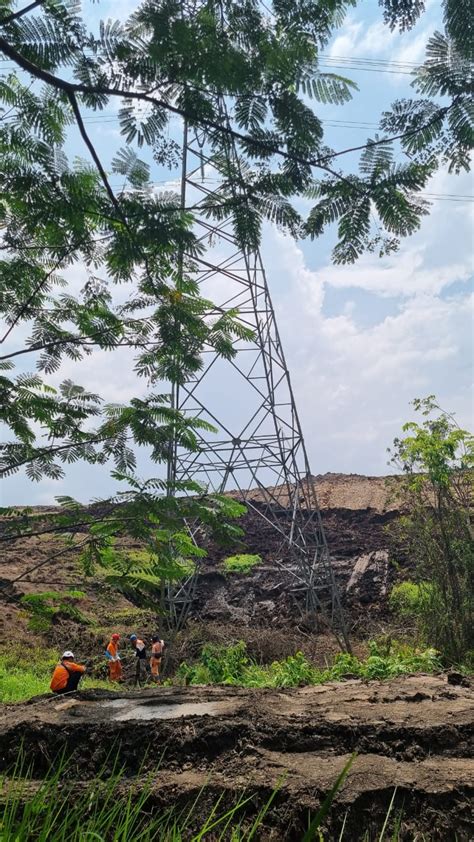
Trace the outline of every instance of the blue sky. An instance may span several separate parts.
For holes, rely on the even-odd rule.
[[[466,196],[472,193],[472,177],[437,172],[425,192],[446,197],[433,200],[431,214],[423,221],[420,231],[403,242],[399,252],[381,260],[368,254],[354,266],[335,267],[330,256],[334,235],[330,233],[315,242],[296,242],[266,225],[262,252],[304,431],[313,474],[331,471],[379,474],[388,473],[386,449],[411,414],[410,399],[435,393],[443,406],[457,414],[458,421],[468,428],[472,419],[472,203],[447,199],[446,195]],[[353,10],[324,53],[322,68],[345,74],[360,86],[352,102],[340,108],[315,105],[316,112],[326,121],[327,142],[337,150],[359,144],[372,137],[381,112],[395,99],[410,95],[410,63],[422,61],[428,35],[440,26],[440,3],[428,1],[425,15],[411,33],[391,33],[383,24],[379,4],[373,0]],[[112,491],[106,470],[74,465],[64,480],[33,485],[19,474],[3,482],[2,504],[50,503],[57,494],[69,493],[83,500]],[[66,361],[57,376],[58,381],[67,376],[101,392],[110,401],[128,400],[137,387],[128,350],[113,357],[101,351],[77,366]],[[121,146],[113,109],[109,109],[110,122],[88,122],[88,130],[104,162],[110,161],[111,150]],[[99,18],[120,17],[137,7],[135,1],[122,0],[86,6],[93,27]],[[69,277],[72,286],[82,285],[81,267],[75,267]],[[157,181],[171,178],[169,173],[154,166],[152,178]],[[371,70],[356,69],[361,59],[367,62],[382,61],[390,64],[371,65]],[[87,154],[76,142],[70,144],[70,154]],[[349,171],[356,164],[353,155],[343,162]],[[143,472],[150,472],[144,459]]]

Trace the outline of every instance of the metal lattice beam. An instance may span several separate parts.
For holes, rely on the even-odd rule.
[[[204,348],[204,367],[193,378],[173,390],[173,404],[181,413],[208,421],[217,428],[218,434],[199,433],[199,451],[191,452],[174,446],[168,468],[168,478],[172,481],[196,480],[216,492],[232,491],[280,537],[280,549],[275,562],[287,575],[288,587],[304,604],[307,611],[322,614],[333,630],[341,646],[349,649],[346,626],[332,567],[293,393],[260,250],[242,248],[233,230],[231,216],[219,222],[210,221],[205,212],[205,204],[222,202],[222,177],[216,169],[204,134],[184,129],[181,196],[183,207],[193,205],[199,241],[206,246],[205,256],[196,258],[194,276],[203,296],[215,302],[217,307],[206,315],[211,319],[230,309],[237,309],[241,321],[254,332],[254,339],[249,342],[235,341],[236,355],[231,361],[220,359],[212,348]],[[168,597],[173,623],[182,625],[195,596],[197,574],[170,591]],[[227,154],[234,171],[240,166],[234,142],[229,141]],[[227,120],[226,105],[221,102],[223,120]]]

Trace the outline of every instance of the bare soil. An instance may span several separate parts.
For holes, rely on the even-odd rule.
[[[61,751],[72,757],[69,773],[82,782],[109,767],[116,752],[128,776],[124,785],[137,785],[146,771],[159,767],[149,800],[158,806],[189,803],[205,786],[204,801],[222,796],[222,807],[233,804],[239,792],[253,796],[245,810],[254,817],[276,787],[278,791],[259,838],[297,840],[353,752],[358,753],[345,784],[337,796],[327,823],[328,839],[337,839],[345,818],[345,840],[359,840],[367,830],[377,837],[396,786],[395,815],[402,811],[401,838],[466,842],[474,837],[471,808],[474,788],[473,740],[474,692],[468,687],[450,685],[445,676],[420,675],[367,684],[357,680],[292,690],[248,690],[224,687],[155,688],[124,694],[101,691],[78,692],[73,700],[44,697],[19,706],[5,706],[0,717],[0,770],[8,771],[22,745],[38,779],[42,779]]]
[[[258,553],[263,561],[248,575],[225,575],[221,561],[230,552],[211,544],[200,568],[197,596],[191,615],[190,633],[174,647],[177,655],[186,657],[207,642],[246,640],[253,654],[265,661],[283,657],[298,649],[319,660],[334,650],[326,627],[308,627],[294,600],[288,598],[288,580],[273,560],[281,554],[280,538],[275,529],[268,527],[262,518],[250,510],[239,523],[244,529],[244,545],[235,551]],[[27,616],[20,603],[23,594],[74,588],[86,593],[76,607],[93,622],[84,629],[58,614],[49,633],[44,636],[44,644],[80,650],[82,657],[95,655],[101,649],[111,627],[124,634],[134,630],[146,636],[156,631],[156,619],[139,617],[133,605],[97,579],[86,579],[78,562],[78,556],[57,537],[42,535],[0,543],[0,640],[14,626],[17,641],[28,643]],[[399,514],[387,478],[334,474],[316,477],[323,519],[337,579],[348,611],[354,637],[376,634],[384,624],[387,612],[387,594],[397,572],[390,563],[386,528]],[[47,520],[49,509],[38,508],[37,512]],[[137,545],[123,540],[123,548],[138,549]],[[0,540],[6,527],[0,517]],[[74,541],[79,545],[84,537],[78,532]],[[282,506],[280,518],[289,517]],[[315,646],[315,631],[321,645]]]

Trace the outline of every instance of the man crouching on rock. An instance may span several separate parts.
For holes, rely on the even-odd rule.
[[[86,670],[85,666],[74,663],[74,655],[69,649],[63,653],[60,663],[55,667],[50,684],[50,688],[54,694],[64,694],[77,690],[79,682]]]

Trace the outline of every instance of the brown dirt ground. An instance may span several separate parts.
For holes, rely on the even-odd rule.
[[[358,754],[342,790],[337,795],[327,825],[328,839],[337,839],[346,815],[345,840],[362,840],[363,832],[380,829],[396,786],[396,814],[402,809],[401,839],[471,841],[474,831],[470,803],[474,789],[473,738],[474,694],[470,688],[448,685],[445,676],[420,675],[367,684],[357,680],[292,690],[249,690],[221,687],[157,688],[124,695],[102,691],[84,691],[70,701],[47,697],[19,706],[5,706],[0,717],[0,770],[5,771],[12,765],[21,743],[40,780],[62,750],[73,757],[74,778],[84,781],[104,765],[107,770],[115,751],[124,767],[129,784],[136,785],[136,775],[160,766],[150,797],[154,805],[184,804],[196,797],[200,789],[205,786],[204,803],[222,795],[222,807],[233,804],[238,793],[253,794],[247,810],[253,817],[275,788],[279,788],[259,839],[301,840],[309,813],[314,813],[353,752]]]
[[[279,536],[274,529],[269,529],[258,515],[250,511],[241,521],[245,534],[243,551],[261,554],[262,562],[249,576],[225,576],[220,562],[228,552],[210,545],[208,557],[202,565],[196,601],[192,614],[194,626],[201,624],[198,636],[202,638],[202,623],[209,632],[207,639],[215,641],[217,631],[222,629],[226,643],[230,637],[248,641],[264,660],[283,656],[298,648],[311,655],[314,649],[314,628],[305,628],[305,620],[288,594],[288,582],[273,561],[281,552]],[[19,642],[28,642],[27,615],[18,603],[23,594],[72,588],[83,590],[86,595],[76,607],[92,620],[97,632],[91,627],[79,629],[58,614],[51,632],[44,637],[44,644],[81,648],[83,656],[92,655],[112,628],[124,634],[134,630],[146,635],[155,631],[156,619],[143,617],[130,602],[97,580],[86,579],[78,562],[78,553],[71,552],[58,538],[45,535],[0,543],[0,639],[14,627]],[[361,625],[365,637],[369,628],[376,634],[383,625],[388,585],[394,575],[386,551],[387,539],[385,527],[398,513],[388,502],[387,478],[334,474],[316,477],[321,502],[323,518],[337,578],[350,610],[355,638]],[[273,639],[275,645],[253,646],[256,631]],[[329,652],[324,639],[315,656],[324,658]],[[327,628],[316,629],[320,637],[327,638]],[[74,541],[78,544],[84,539],[79,532]],[[193,647],[194,631],[191,631],[189,648]],[[40,510],[47,520],[48,508]],[[124,547],[139,548],[125,541]],[[0,541],[2,536],[2,521],[0,517]]]
[[[314,476],[313,480],[316,490],[319,505],[322,510],[335,509],[349,509],[354,511],[358,510],[371,509],[378,513],[382,513],[398,510],[399,506],[396,497],[397,487],[401,479],[396,476],[367,476],[355,474],[325,473],[327,474]],[[275,497],[282,505],[286,505],[287,500],[283,486],[271,488]],[[247,492],[248,498],[256,500],[261,499],[261,493],[256,490]]]

